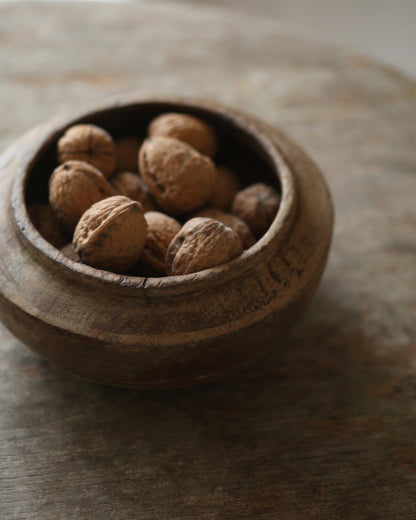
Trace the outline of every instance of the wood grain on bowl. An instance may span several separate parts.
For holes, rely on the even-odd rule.
[[[64,370],[88,379],[119,386],[152,388],[188,386],[221,377],[242,367],[270,349],[270,339],[279,337],[290,327],[307,306],[315,292],[324,269],[332,235],[333,211],[329,193],[320,171],[301,149],[281,133],[252,117],[209,102],[178,99],[153,99],[149,100],[129,100],[72,118],[39,127],[19,140],[0,159],[0,233],[0,248],[3,252],[0,259],[0,311],[3,322],[22,342]],[[202,118],[215,129],[223,146],[218,159],[232,169],[237,149],[247,169],[239,169],[243,186],[257,181],[273,184],[281,194],[279,210],[266,233],[251,247],[235,259],[223,265],[188,275],[156,278],[119,275],[74,262],[46,241],[35,229],[28,216],[27,205],[44,201],[48,177],[45,171],[53,171],[53,148],[67,128],[75,124],[93,124],[104,128],[117,138],[123,135],[141,135],[152,117],[165,112],[181,112]]]

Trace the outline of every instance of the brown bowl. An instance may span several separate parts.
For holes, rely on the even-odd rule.
[[[38,126],[9,148],[0,158],[0,316],[7,328],[25,344],[67,372],[102,383],[136,388],[181,387],[216,379],[240,368],[272,348],[279,348],[279,338],[305,309],[316,290],[326,262],[333,228],[333,208],[327,187],[319,170],[301,149],[281,133],[252,117],[209,102],[170,98],[166,99],[130,100],[104,107],[75,118],[70,117]],[[232,262],[194,274],[156,278],[118,275],[73,262],[43,239],[28,217],[27,204],[47,200],[47,181],[54,166],[56,141],[68,127],[79,122],[88,122],[104,127],[115,136],[134,133],[144,135],[146,126],[152,117],[165,111],[178,111],[202,117],[216,129],[222,146],[221,162],[238,169],[246,183],[262,181],[279,186],[282,196],[280,208],[270,228],[258,242]]]

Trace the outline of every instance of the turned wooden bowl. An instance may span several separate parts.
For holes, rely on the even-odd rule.
[[[328,190],[320,171],[301,149],[280,132],[251,116],[209,102],[173,98],[123,101],[74,117],[68,117],[38,126],[11,146],[0,158],[0,316],[7,328],[26,345],[65,371],[102,383],[135,388],[183,387],[219,378],[242,367],[272,348],[279,348],[279,339],[306,308],[316,290],[326,263],[333,228],[333,208]],[[195,115],[209,122],[217,131],[221,145],[219,161],[230,166],[240,173],[244,184],[262,181],[278,187],[282,196],[280,208],[268,231],[249,249],[229,263],[193,274],[155,278],[118,275],[73,262],[42,238],[29,219],[27,208],[30,203],[47,201],[47,181],[55,165],[55,148],[57,140],[68,127],[79,122],[88,122],[104,127],[115,137],[130,134],[144,135],[148,123],[154,116],[167,111],[177,111]]]

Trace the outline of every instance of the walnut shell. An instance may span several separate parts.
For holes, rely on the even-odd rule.
[[[203,205],[211,195],[216,175],[214,164],[209,158],[201,154],[189,145],[185,143],[169,137],[152,137],[144,142],[139,152],[140,169],[142,177],[148,186],[157,204],[167,212],[175,215],[190,212],[197,209]]]
[[[49,204],[34,204],[28,207],[28,214],[33,224],[38,231],[50,244],[59,249],[65,244],[66,244],[68,240],[61,228],[57,217]]]
[[[246,222],[256,237],[262,236],[267,230],[274,219],[280,204],[281,197],[277,190],[270,186],[260,183],[256,183],[238,192],[235,197],[232,204],[232,212],[241,219]]]
[[[165,258],[167,250],[173,238],[181,230],[181,223],[163,213],[153,211],[145,212],[145,218],[148,226],[146,242],[142,253],[141,260],[155,269],[160,272],[166,274]]]
[[[71,243],[67,243],[64,247],[61,248],[61,252],[68,258],[73,261],[79,263],[81,262],[80,258],[76,252],[74,248],[74,246],[72,242]]]
[[[58,162],[61,164],[71,160],[85,161],[100,170],[105,177],[109,177],[114,172],[116,164],[116,146],[110,134],[103,129],[94,125],[86,124],[79,124],[69,128],[59,140],[57,144],[58,156]]]
[[[168,274],[177,275],[182,275],[196,272],[222,264],[231,260],[238,256],[243,250],[241,241],[237,234],[230,228],[216,220],[196,217],[186,222],[179,232],[173,239],[168,249],[166,256],[166,266]]]
[[[234,197],[241,188],[241,184],[237,176],[233,171],[226,167],[217,167],[216,171],[217,173],[216,179],[211,196],[208,201],[209,205],[220,209],[226,211],[230,209]]]
[[[123,196],[114,196],[96,203],[83,214],[75,230],[73,243],[75,250],[83,262],[96,268],[119,272],[127,271],[135,265],[143,249],[146,240],[147,226],[142,205],[138,202]]]
[[[144,181],[138,174],[127,171],[123,171],[115,174],[109,180],[114,189],[118,194],[126,196],[133,200],[139,201],[143,205],[145,213],[147,211],[155,210],[156,206],[151,197],[149,189]]]
[[[141,144],[141,140],[135,136],[128,136],[118,139],[116,142],[116,152],[117,158],[116,167],[116,171],[127,171],[137,173],[138,171],[138,155]]]
[[[112,186],[108,183],[99,170],[87,163],[79,161],[69,161],[55,169],[49,181],[49,201],[58,219],[68,232],[72,233],[82,214],[93,204],[105,198],[112,196],[116,194]]]
[[[217,141],[216,136],[212,128],[200,119],[186,114],[176,113],[165,113],[155,118],[150,124],[148,130],[149,137],[158,136],[171,137],[187,143],[201,153],[210,157],[215,155],[217,148]]]
[[[246,223],[236,216],[230,213],[227,213],[219,209],[208,207],[200,210],[193,216],[198,217],[204,217],[217,220],[234,231],[239,237],[242,243],[244,249],[247,249],[255,243],[255,239],[250,229]]]

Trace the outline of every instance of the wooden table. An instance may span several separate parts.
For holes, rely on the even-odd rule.
[[[30,127],[62,110],[121,93],[174,93],[207,97],[251,112],[280,127],[301,143],[322,167],[333,194],[337,214],[334,240],[328,268],[312,306],[284,344],[269,357],[240,374],[219,383],[183,391],[130,391],[100,386],[65,375],[39,358],[0,328],[0,519],[129,519],[209,520],[218,519],[414,519],[416,515],[416,176],[416,84],[395,71],[348,52],[322,44],[268,20],[217,9],[146,3],[123,4],[0,3],[0,145],[1,149]]]

